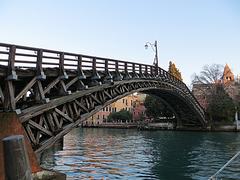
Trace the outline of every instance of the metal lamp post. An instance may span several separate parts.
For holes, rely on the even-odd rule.
[[[156,75],[158,75],[158,51],[157,46],[157,42],[156,40],[154,44],[149,42],[146,42],[145,46],[145,50],[146,49],[150,46],[155,53],[154,61],[153,64],[156,68]]]

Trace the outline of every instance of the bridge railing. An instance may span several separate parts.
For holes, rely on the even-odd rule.
[[[185,84],[180,80],[173,76],[163,69],[152,65],[142,64],[143,63],[130,62],[108,58],[105,58],[80,54],[65,52],[53,50],[37,48],[17,45],[10,44],[0,43],[0,65],[8,66],[7,71],[7,79],[16,80],[17,76],[15,70],[17,68],[23,69],[36,68],[37,72],[37,75],[43,76],[44,74],[43,68],[59,68],[60,73],[64,74],[66,70],[76,70],[80,72],[85,70],[89,70],[95,72],[101,71],[108,72],[131,73],[132,75],[137,74],[135,77],[140,75],[143,77],[157,77],[163,80],[170,81],[178,87],[187,94],[188,94],[190,99],[194,100],[198,109],[204,113],[200,105]]]
[[[0,43],[0,65],[8,66],[9,69],[22,68],[35,68],[39,69],[46,68],[59,68],[65,70],[69,69],[71,70],[75,70],[79,69],[84,70],[105,71],[124,72],[135,73],[139,74],[160,75],[164,76],[171,79],[181,85],[185,84],[176,78],[160,67],[156,68],[155,66],[140,63],[130,62],[119,60],[94,56],[65,52],[53,50],[22,46],[2,43]]]
[[[0,43],[0,64],[7,66],[11,63],[11,67],[28,68],[38,68],[39,65],[43,68],[56,68],[60,67],[64,69],[76,69],[80,68],[83,70],[91,70],[93,69],[99,71],[115,71],[124,72],[124,71],[140,73],[146,73],[151,74],[156,71],[155,66],[144,64],[132,62],[127,62],[125,61],[99,57],[73,53],[44,49],[16,45]]]

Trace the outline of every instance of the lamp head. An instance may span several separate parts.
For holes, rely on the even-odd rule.
[[[145,45],[145,49],[148,49],[148,45],[146,43]]]

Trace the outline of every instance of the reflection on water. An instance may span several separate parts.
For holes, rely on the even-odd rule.
[[[174,179],[180,180],[191,179],[206,179],[212,175],[238,151],[240,150],[240,135],[236,133],[212,133],[161,131],[142,131],[121,129],[75,129],[64,137],[64,148],[56,150],[59,146],[53,147],[43,154],[42,159],[42,166],[48,168],[66,173],[69,179],[159,179],[163,180]],[[224,172],[223,176],[234,179],[240,178],[240,158]]]

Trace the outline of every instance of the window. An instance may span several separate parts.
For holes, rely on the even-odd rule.
[[[99,119],[99,113],[97,116],[97,119]]]
[[[104,108],[101,110],[104,111]]]
[[[103,115],[103,119],[105,119],[105,115]]]
[[[125,101],[125,99],[123,99],[123,104]]]
[[[108,107],[106,107],[106,111],[108,111]]]
[[[111,112],[111,107],[109,107],[109,112]]]
[[[128,105],[127,100],[126,98],[126,105]]]

